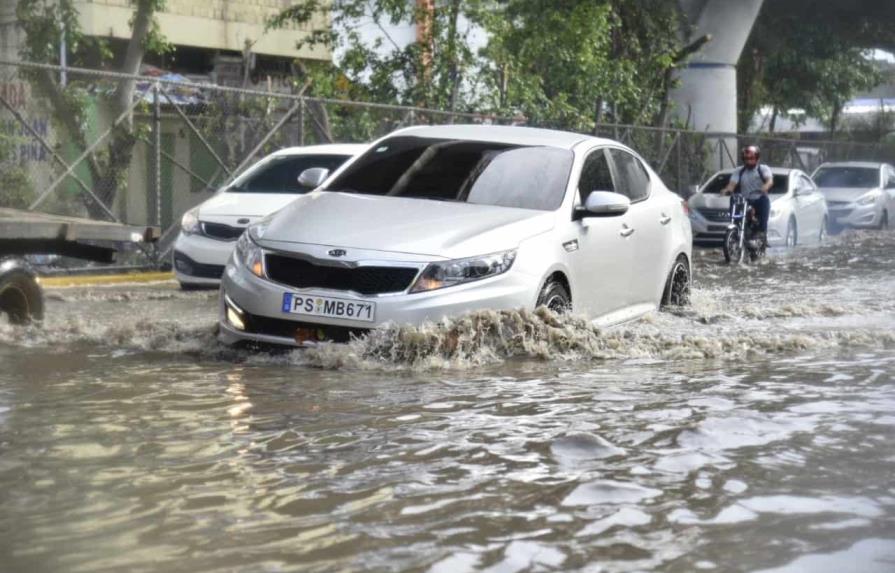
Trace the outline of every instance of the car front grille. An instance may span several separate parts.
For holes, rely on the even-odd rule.
[[[183,253],[175,250],[173,256],[173,261],[175,269],[183,274],[199,278],[220,279],[224,273],[225,267],[221,265],[198,263]]]
[[[299,329],[309,329],[316,335],[316,339],[342,343],[350,341],[351,337],[360,337],[367,333],[370,329],[323,325],[314,323],[289,320],[245,313],[245,324],[247,333],[294,339]]]
[[[267,275],[271,280],[298,288],[323,288],[344,291],[351,291],[362,294],[369,295],[401,292],[408,289],[419,271],[414,267],[361,266],[352,268],[320,265],[305,260],[267,253],[265,258]]]
[[[715,209],[701,208],[697,211],[702,215],[708,220],[714,222],[728,222],[730,219],[730,215],[728,209]]]
[[[228,241],[237,240],[246,229],[243,227],[234,227],[229,225],[218,223],[202,222],[201,224],[203,234],[211,238]]]

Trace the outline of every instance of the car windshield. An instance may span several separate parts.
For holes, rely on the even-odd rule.
[[[298,183],[298,177],[304,170],[316,167],[324,168],[334,171],[349,158],[345,155],[335,155],[331,154],[323,155],[315,154],[311,155],[287,155],[271,157],[260,166],[243,177],[239,178],[228,190],[229,192],[248,193],[305,193],[313,189]]]
[[[818,170],[815,174],[813,178],[818,187],[872,188],[878,186],[880,182],[879,168],[857,167],[826,167]]]
[[[547,147],[525,147],[493,142],[436,139],[404,136],[388,138],[368,151],[327,186],[327,190],[372,195],[392,196],[541,210],[553,210],[561,206],[574,155],[569,150]]]
[[[710,194],[718,194],[726,187],[730,180],[732,173],[722,173],[717,175],[710,181],[706,185],[703,190],[703,193]],[[768,194],[783,194],[787,192],[788,188],[788,175],[773,175],[773,184]]]

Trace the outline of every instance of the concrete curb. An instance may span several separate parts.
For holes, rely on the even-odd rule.
[[[174,280],[174,274],[171,272],[144,272],[142,273],[135,273],[103,275],[63,276],[41,277],[39,279],[40,284],[45,287],[64,287],[87,286],[98,286],[131,283],[144,283],[166,281]]]

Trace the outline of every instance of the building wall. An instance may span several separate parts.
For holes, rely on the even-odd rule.
[[[323,47],[296,49],[296,43],[312,30],[329,26],[329,17],[321,18],[305,28],[297,28],[265,31],[265,24],[268,19],[293,3],[289,0],[167,0],[165,10],[157,15],[162,34],[171,44],[211,49],[243,51],[247,41],[253,43],[252,51],[259,54],[316,59],[330,59],[330,54]],[[131,33],[129,22],[134,10],[130,0],[78,0],[76,4],[84,33],[91,35],[128,39]]]

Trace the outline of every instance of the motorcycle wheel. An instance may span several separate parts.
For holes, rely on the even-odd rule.
[[[739,263],[742,261],[743,249],[740,243],[740,238],[738,230],[737,228],[727,229],[722,247],[723,252],[726,263]]]

